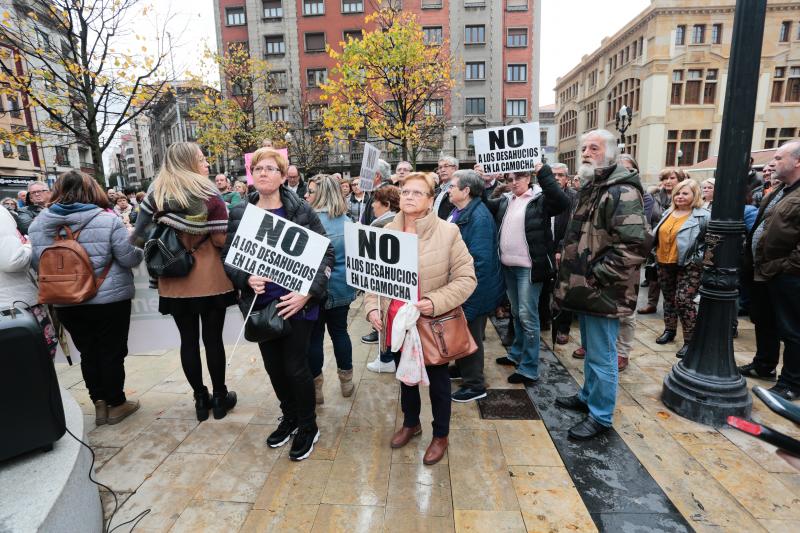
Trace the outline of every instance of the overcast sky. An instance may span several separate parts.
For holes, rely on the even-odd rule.
[[[579,62],[581,57],[597,49],[603,37],[612,35],[650,4],[650,0],[627,0],[603,3],[595,0],[542,0],[542,12],[540,105],[546,105],[554,102],[553,90],[557,77],[564,75]],[[213,50],[216,41],[212,0],[171,0],[154,2],[158,16],[163,20],[169,11],[173,16],[170,27],[174,40],[173,44],[175,68],[179,75],[185,70],[198,68],[201,52],[207,44]]]

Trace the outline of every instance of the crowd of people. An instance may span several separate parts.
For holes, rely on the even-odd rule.
[[[447,451],[451,401],[468,402],[486,397],[483,337],[489,316],[509,314],[508,352],[494,361],[514,368],[507,381],[530,386],[538,382],[541,333],[552,328],[554,342],[567,345],[571,325],[577,320],[581,343],[572,356],[584,360],[585,382],[577,394],[556,398],[556,405],[586,414],[568,433],[573,439],[588,440],[611,428],[620,372],[627,368],[635,331],[639,285],[648,287],[648,302],[637,313],[654,314],[663,295],[664,331],[655,342],[674,343],[680,321],[683,341],[676,357],[684,357],[693,337],[715,180],[699,183],[677,167],[662,170],[657,187],[644,189],[635,159],[619,152],[614,134],[596,129],[581,137],[580,164],[574,177],[564,163],[540,164],[533,172],[485,173],[480,165],[461,170],[455,158],[442,156],[436,172],[414,172],[411,164],[402,160],[393,174],[387,161],[378,161],[372,191],[361,191],[360,179],[322,173],[306,179],[278,150],[263,146],[251,156],[252,185],[219,174],[210,180],[208,163],[197,144],[180,142],[171,145],[150,191],[124,193],[102,189],[94,179],[73,170],[58,177],[51,192],[44,182],[35,182],[18,198],[4,198],[0,210],[0,310],[25,301],[39,321],[46,345],[55,355],[58,326],[68,331],[81,356],[81,370],[95,408],[97,424],[115,424],[137,411],[140,402],[126,399],[124,363],[134,289],[132,269],[144,260],[143,244],[168,231],[191,259],[188,273],[157,277],[160,313],[171,316],[180,337],[180,362],[194,395],[197,420],[222,419],[237,404],[237,395],[226,386],[226,352],[222,335],[227,308],[237,304],[244,315],[265,312],[284,325],[281,334],[258,343],[269,380],[280,403],[282,418],[265,442],[275,448],[292,441],[289,458],[307,459],[319,437],[315,407],[323,402],[324,335],[330,336],[342,396],[354,394],[352,347],[347,318],[358,293],[345,279],[344,227],[348,221],[417,235],[419,250],[419,293],[413,312],[433,318],[461,309],[476,350],[451,364],[423,356],[433,415],[432,438],[422,462],[435,465]],[[796,296],[800,290],[800,140],[781,145],[761,176],[751,171],[744,216],[747,229],[741,279],[741,305],[755,323],[757,350],[752,362],[739,368],[742,375],[778,381],[771,390],[789,400],[800,399],[800,310]],[[223,262],[248,204],[328,237],[330,242],[307,295],[287,290],[266,277],[246,273]],[[73,239],[86,250],[98,286],[95,294],[77,304],[45,306],[28,271],[37,271],[43,254],[63,239]],[[373,331],[360,340],[380,344],[368,372],[396,372],[402,358],[397,334],[408,335],[408,304],[366,293],[364,311]],[[422,433],[419,383],[400,383],[403,424],[388,444],[397,449]],[[202,339],[211,388],[204,383],[200,347]],[[775,375],[782,341],[785,360],[780,376]],[[453,393],[450,381],[461,381]]]

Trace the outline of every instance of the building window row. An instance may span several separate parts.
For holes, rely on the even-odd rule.
[[[578,82],[576,81],[568,87],[562,91],[559,95],[559,102],[562,104],[576,97],[578,93]]]
[[[608,58],[609,71],[613,72],[622,67],[631,61],[642,55],[643,51],[643,36],[635,40],[624,48],[620,49],[616,54]]]
[[[711,138],[711,129],[703,130],[668,130],[665,166],[689,166],[708,158]]]
[[[707,25],[703,24],[694,24],[691,28],[691,44],[706,44],[706,35]],[[710,44],[721,44],[722,40],[722,33],[723,25],[720,23],[711,24],[711,35]],[[681,46],[686,44],[686,39],[687,25],[677,25],[675,33],[675,45]]]
[[[637,78],[629,78],[620,82],[608,93],[607,102],[607,121],[611,122],[620,108],[624,105],[630,107],[633,112],[638,111],[640,106],[640,80]]]
[[[786,67],[776,67],[772,88],[771,97],[771,102],[777,103],[786,102],[800,102],[800,66],[793,66],[788,68]]]
[[[718,78],[718,69],[689,69],[687,70],[674,70],[673,75],[670,101],[671,105],[681,105],[714,104]]]
[[[577,133],[577,112],[573,110],[569,110],[563,114],[559,122],[559,138],[561,140],[575,136]]]
[[[767,128],[765,138],[764,149],[772,149],[780,147],[784,143],[796,139],[800,134],[800,128],[794,127],[789,127],[787,128]]]

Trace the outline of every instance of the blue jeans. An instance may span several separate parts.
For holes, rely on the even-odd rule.
[[[309,364],[312,376],[316,377],[321,374],[324,361],[323,347],[324,333],[326,325],[333,344],[333,348],[338,368],[342,370],[352,370],[352,346],[349,334],[347,330],[347,321],[350,304],[329,309],[320,309],[320,315],[312,329],[308,351]]]
[[[617,350],[616,345],[619,328],[619,319],[594,316],[585,314],[578,314],[581,337],[581,345],[586,349],[586,355],[584,361],[584,385],[579,392],[579,399],[588,405],[590,416],[596,421],[605,426],[611,426],[616,399],[618,380]]]
[[[530,283],[530,268],[503,266],[503,272],[515,328],[514,335],[514,341],[508,351],[508,358],[518,365],[516,372],[530,379],[538,379],[540,336],[540,323],[538,311],[538,305],[543,283]]]

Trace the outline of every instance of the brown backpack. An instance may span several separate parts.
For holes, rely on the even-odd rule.
[[[82,303],[94,297],[105,279],[113,262],[113,258],[107,265],[99,278],[95,278],[94,269],[88,254],[84,247],[77,241],[80,231],[73,233],[68,226],[62,226],[56,233],[53,244],[45,248],[40,256],[38,272],[39,292],[39,304],[53,304],[72,305]],[[67,236],[61,235],[62,229]]]

